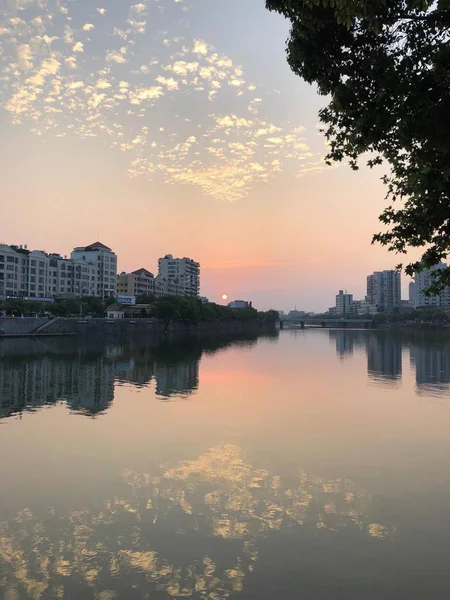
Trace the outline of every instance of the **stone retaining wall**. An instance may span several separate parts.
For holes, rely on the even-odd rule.
[[[0,317],[0,334],[4,334],[21,335],[28,334],[35,330],[42,325],[47,322],[47,318],[23,317],[25,318],[15,317]]]
[[[3,329],[0,333],[12,335],[39,334],[36,330],[46,324],[42,331],[42,335],[61,335],[65,334],[93,338],[111,340],[146,335],[165,334],[165,324],[154,319],[120,319],[114,320],[89,318],[55,318],[49,323],[48,319],[20,318],[9,317],[0,319],[0,325]],[[171,323],[167,331],[171,333],[220,332],[224,333],[231,332],[269,330],[274,329],[274,326],[262,326],[258,322],[242,323],[234,321],[223,321],[215,323],[201,323],[197,325],[192,325],[177,323]]]

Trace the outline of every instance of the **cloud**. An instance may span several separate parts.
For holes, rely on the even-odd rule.
[[[204,55],[208,54],[208,45],[205,41],[197,39],[194,40],[193,49],[193,53],[199,54],[200,55]]]
[[[75,69],[77,65],[76,57],[72,56],[69,56],[65,58],[65,62],[70,68]]]
[[[112,50],[106,53],[106,61],[109,62],[113,62],[119,64],[123,64],[127,62],[127,60],[125,57],[127,50],[124,46],[120,51],[114,51]]]
[[[129,93],[129,100],[131,104],[141,104],[141,102],[148,100],[156,100],[164,94],[164,89],[160,86],[155,86],[146,88],[142,87],[136,90]]]
[[[137,13],[141,13],[145,12],[147,7],[146,6],[144,3],[138,3],[138,4],[131,6],[131,10]]]
[[[157,82],[166,87],[167,87],[168,90],[172,91],[177,90],[179,89],[178,84],[176,80],[172,78],[166,78],[162,76],[158,76],[156,79]]]
[[[168,184],[193,185],[215,199],[233,201],[244,197],[257,186],[266,185],[283,170],[299,177],[321,172],[325,169],[323,143],[318,151],[310,148],[301,125],[292,126],[283,122],[283,114],[272,123],[265,115],[266,94],[258,93],[256,84],[248,83],[244,68],[200,38],[189,40],[178,35],[170,38],[161,22],[165,17],[161,0],[141,1],[122,0],[127,16],[120,21],[113,12],[97,29],[87,3],[80,3],[77,19],[82,31],[91,33],[89,46],[75,40],[72,17],[75,4],[60,0],[60,12],[57,17],[29,3],[21,14],[24,18],[13,17],[1,28],[2,52],[0,56],[0,104],[6,109],[12,123],[27,123],[31,132],[38,135],[48,132],[56,136],[75,135],[85,138],[96,137],[113,147],[126,152],[130,156],[129,176],[134,177],[159,178]],[[170,124],[155,108],[163,97],[171,104]],[[152,40],[144,63],[138,40],[144,34]],[[102,16],[108,11],[97,7],[96,12]],[[120,38],[120,48],[111,45]]]
[[[27,71],[33,68],[32,52],[29,44],[22,44],[18,46],[17,53],[18,58],[19,66],[22,70]]]
[[[219,128],[236,128],[245,127],[247,128],[253,125],[253,122],[244,118],[241,118],[233,114],[232,114],[216,118],[216,123]]]
[[[96,88],[99,89],[107,89],[111,87],[111,84],[105,79],[99,79],[96,84]]]
[[[60,67],[60,62],[54,58],[47,58],[42,61],[39,72],[44,75],[46,76],[51,74],[55,74],[59,71]]]

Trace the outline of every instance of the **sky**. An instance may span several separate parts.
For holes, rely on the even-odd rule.
[[[120,272],[144,267],[156,273],[158,257],[168,254],[191,257],[201,263],[201,294],[218,303],[224,293],[231,299],[250,299],[258,309],[292,309],[320,311],[332,306],[338,289],[348,290],[357,300],[365,295],[366,276],[375,270],[393,268],[402,259],[371,243],[372,234],[380,230],[378,216],[384,207],[385,190],[380,180],[382,173],[364,167],[355,173],[345,166],[325,166],[326,142],[318,127],[318,112],[327,100],[289,70],[284,49],[290,26],[281,16],[267,11],[261,0],[0,0],[0,173],[3,197],[0,242],[69,255],[73,247],[101,241],[117,252]]]

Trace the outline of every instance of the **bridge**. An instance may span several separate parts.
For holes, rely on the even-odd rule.
[[[339,318],[325,319],[306,317],[305,318],[299,317],[300,318],[285,319],[280,319],[280,329],[284,329],[292,327],[295,328],[299,327],[303,329],[306,327],[311,328],[346,328],[367,329],[371,327],[373,323],[373,319],[353,319]]]

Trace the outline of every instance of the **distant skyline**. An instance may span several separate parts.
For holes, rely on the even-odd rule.
[[[202,264],[202,294],[219,303],[222,295],[251,300],[260,308],[320,310],[330,307],[338,289],[347,289],[357,298],[365,296],[365,277],[374,270],[391,269],[402,259],[370,243],[372,234],[379,229],[377,217],[384,206],[385,191],[379,179],[382,173],[363,168],[355,174],[344,166],[328,169],[322,161],[327,148],[317,128],[317,112],[325,102],[313,89],[291,73],[284,56],[288,24],[255,0],[151,0],[137,1],[3,0],[0,4],[0,124],[2,131],[0,146],[2,191],[8,219],[2,219],[0,241],[67,254],[77,245],[101,241],[118,253],[118,272],[144,267],[154,271],[159,257],[167,253],[194,258]],[[409,279],[403,276],[405,298]]]

